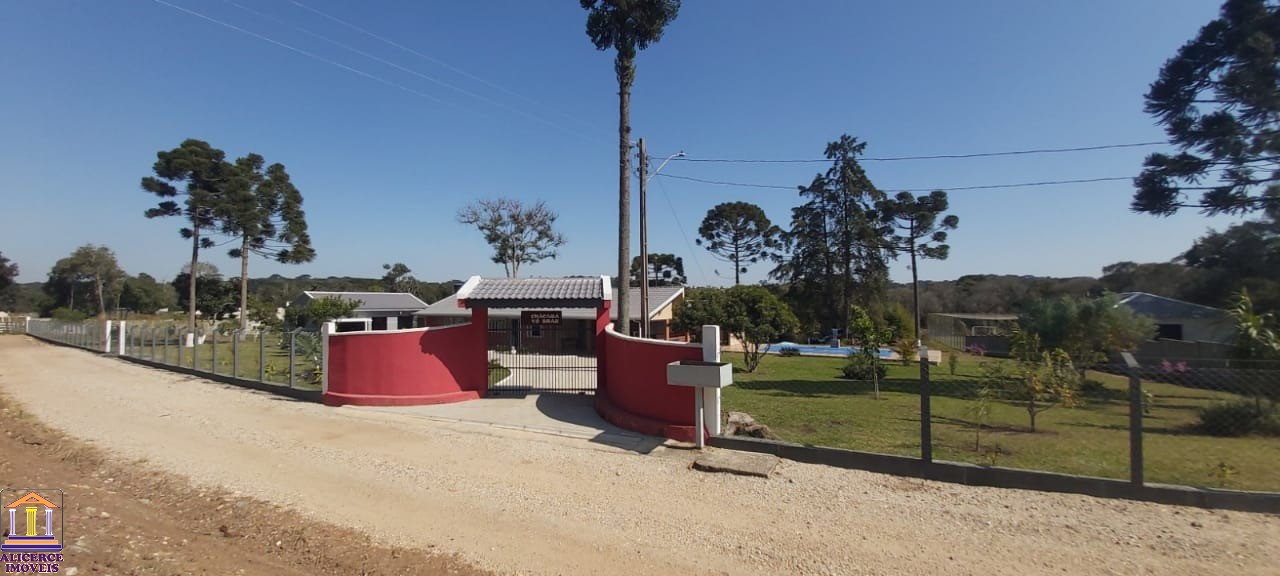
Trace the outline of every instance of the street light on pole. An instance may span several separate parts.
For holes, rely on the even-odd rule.
[[[640,336],[645,339],[651,336],[649,312],[649,291],[647,235],[647,184],[650,179],[658,174],[672,159],[684,156],[684,152],[680,151],[666,158],[652,174],[647,174],[648,160],[644,139],[638,140],[640,186],[639,190],[640,216],[640,270],[642,277],[640,285],[640,309],[642,318],[640,324]]]

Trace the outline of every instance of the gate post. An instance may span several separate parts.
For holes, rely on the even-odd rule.
[[[472,309],[471,319],[476,360],[474,363],[476,372],[471,376],[474,381],[472,385],[480,398],[488,395],[488,311],[486,307],[479,306]]]
[[[127,321],[119,320],[118,337],[119,340],[117,350],[117,354],[123,356],[127,355]]]
[[[698,388],[695,393],[702,394],[704,407],[702,424],[708,435],[717,436],[721,434],[721,388]],[[721,362],[720,337],[720,327],[715,325],[703,325],[702,330],[702,343],[703,361],[712,362]]]
[[[103,327],[103,335],[102,344],[104,349],[100,350],[104,353],[110,354],[112,350],[111,345],[112,340],[111,335],[112,326],[113,322],[110,320],[105,320]]]
[[[321,366],[320,365],[322,380],[322,395],[328,393],[330,371],[328,366],[330,358],[329,350],[330,342],[330,336],[335,330],[335,324],[332,320],[324,323],[321,328],[322,345]]]
[[[598,398],[607,390],[606,367],[607,362],[606,345],[606,329],[610,322],[611,301],[607,296],[596,309],[595,336],[595,343],[596,369],[597,373],[596,380],[596,392]]]

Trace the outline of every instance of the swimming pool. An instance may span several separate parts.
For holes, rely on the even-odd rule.
[[[837,356],[844,357],[860,349],[856,347],[835,347],[819,345],[804,345],[792,342],[781,342],[769,345],[768,350],[769,353],[778,353],[785,348],[793,348],[798,350],[803,355],[828,356]],[[888,358],[894,355],[893,350],[883,348],[879,350],[881,358]]]

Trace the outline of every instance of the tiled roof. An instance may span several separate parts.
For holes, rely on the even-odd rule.
[[[471,313],[469,309],[459,308],[456,294],[446,297],[432,304],[417,315],[443,317],[469,317]],[[685,290],[681,287],[650,287],[650,317],[654,316]],[[595,319],[595,310],[588,308],[560,308],[565,319]],[[639,289],[632,287],[629,291],[630,310],[629,314],[633,320],[640,320]],[[519,318],[521,309],[495,308],[489,310],[489,318]],[[617,319],[616,292],[611,290],[612,301],[616,304],[610,308],[612,319]]]
[[[1206,318],[1217,319],[1224,318],[1227,314],[1226,310],[1200,305],[1162,296],[1141,292],[1119,293],[1120,303],[1129,307],[1137,314],[1160,319],[1168,318],[1173,319],[1185,319]]]
[[[418,311],[427,308],[427,304],[412,294],[408,293],[360,292],[305,291],[304,294],[313,299],[318,299],[335,297],[348,301],[357,301],[361,302],[356,311]]]
[[[602,300],[606,297],[602,277],[560,278],[481,279],[462,298],[470,300]]]

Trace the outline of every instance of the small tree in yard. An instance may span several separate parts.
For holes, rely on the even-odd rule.
[[[727,320],[727,295],[726,290],[718,288],[693,288],[688,290],[685,297],[677,306],[674,312],[673,323],[673,330],[690,333],[697,337],[701,334],[700,328],[705,325],[719,325],[727,332],[724,324]]]
[[[851,337],[857,340],[858,350],[851,353],[850,362],[844,372],[846,377],[864,379],[859,377],[864,376],[869,372],[873,382],[875,398],[880,399],[879,381],[886,370],[880,366],[880,348],[891,339],[892,333],[890,329],[877,327],[865,310],[860,307],[854,306],[851,311],[849,327]]]
[[[712,324],[717,325],[741,342],[743,347],[744,369],[748,372],[755,371],[768,344],[776,342],[792,335],[799,326],[799,322],[789,308],[771,292],[761,286],[736,286],[727,290],[713,289],[698,290],[687,297],[676,310],[673,325],[678,330],[698,333],[699,326]]]
[[[781,340],[793,334],[799,327],[798,320],[790,309],[773,293],[761,286],[739,286],[728,289],[727,311],[730,319],[726,324],[731,333],[742,342],[746,372],[754,372],[758,366],[762,353],[762,347]]]
[[[917,355],[919,348],[915,339],[907,338],[901,338],[894,343],[894,349],[898,354],[901,362],[903,366],[910,366]]]
[[[1039,414],[1060,405],[1070,407],[1075,405],[1082,378],[1072,365],[1070,357],[1061,349],[1041,350],[1039,336],[1017,329],[1010,335],[1011,351],[1014,361],[992,361],[981,364],[986,385],[997,391],[1002,398],[1027,409],[1031,433],[1036,431],[1036,419]]]
[[[1255,311],[1252,300],[1247,291],[1243,289],[1236,297],[1229,313],[1236,326],[1236,336],[1233,352],[1234,357],[1244,360],[1269,361],[1280,360],[1280,336],[1276,331],[1276,317],[1271,313],[1262,313]],[[1258,414],[1264,414],[1260,398],[1268,398],[1273,411],[1280,398],[1280,384],[1269,382],[1260,382],[1254,387],[1255,407]],[[1269,380],[1261,377],[1256,380]]]
[[[302,307],[291,307],[286,310],[285,319],[286,326],[294,328],[318,326],[331,320],[349,317],[364,302],[357,300],[352,300],[335,297],[327,297],[312,300]]]
[[[1155,335],[1155,325],[1149,317],[1135,315],[1131,309],[1120,304],[1116,296],[1108,295],[1100,298],[1092,299],[1065,296],[1057,300],[1035,302],[1026,307],[1021,319],[1022,325],[1028,332],[1036,335],[1040,343],[1050,349],[1061,349],[1067,353],[1078,368],[1083,379],[1088,366],[1106,361],[1109,353],[1134,350],[1139,344]]]
[[[559,216],[541,201],[528,206],[518,200],[502,198],[489,200],[479,200],[464,207],[456,217],[460,223],[474,225],[484,236],[485,240],[494,250],[492,261],[503,265],[508,278],[518,278],[522,265],[535,263],[548,258],[554,259],[557,255],[557,249],[565,244],[564,236],[554,230],[554,223]]]

